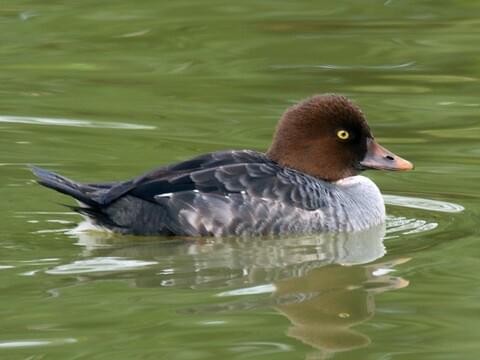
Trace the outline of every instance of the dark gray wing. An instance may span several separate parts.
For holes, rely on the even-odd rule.
[[[309,176],[297,172],[293,170],[282,168],[271,162],[260,164],[244,164],[226,165],[211,169],[202,170],[169,179],[169,187],[183,190],[157,194],[153,196],[165,213],[168,220],[166,226],[171,232],[189,235],[213,235],[217,236],[250,234],[251,235],[261,235],[300,232],[310,229],[310,217],[307,213],[324,208],[329,197],[329,185]],[[149,199],[155,187],[165,188],[164,184],[147,184],[148,189],[138,189],[130,193],[137,197],[147,194]]]
[[[225,151],[209,153],[175,164],[159,168],[148,172],[143,175],[128,181],[117,183],[95,184],[88,184],[89,187],[99,190],[97,194],[91,194],[98,203],[105,206],[120,198],[120,197],[129,193],[145,200],[154,202],[154,196],[163,193],[176,192],[195,189],[194,185],[178,181],[174,182],[175,179],[191,173],[209,169],[214,169],[221,166],[227,165],[253,163],[263,163],[271,161],[263,154],[255,151],[247,150],[232,150],[230,151]]]
[[[260,153],[248,151],[208,154],[185,162],[156,170],[125,183],[116,185],[104,194],[102,209],[114,223],[134,233],[156,233],[198,236],[199,235],[221,235],[262,234],[299,232],[310,218],[306,213],[325,207],[328,199],[331,186],[327,183],[291,169],[283,168]]]
[[[260,153],[252,151],[229,151],[209,154],[167,167],[155,170],[133,180],[114,186],[108,192],[100,191],[97,201],[102,204],[107,205],[125,195],[129,195],[153,203],[157,203],[156,197],[188,192],[198,192],[222,195],[239,194],[279,201],[287,205],[307,210],[314,210],[324,206],[325,198],[324,194],[328,189],[328,183],[290,169],[281,167]]]
[[[282,168],[272,162],[267,163],[259,163],[224,165],[215,168],[205,169],[154,180],[140,185],[131,190],[129,194],[147,201],[155,201],[160,197],[167,197],[177,193],[193,192],[210,193],[225,196],[237,194],[279,201],[287,205],[307,210],[314,210],[323,206],[322,202],[325,198],[322,194],[323,187],[319,185],[320,181],[304,174],[300,174],[293,170]]]

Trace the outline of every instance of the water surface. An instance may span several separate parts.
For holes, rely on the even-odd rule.
[[[212,0],[163,2],[91,1],[43,2],[6,0],[0,7],[0,303],[0,359],[328,359],[474,359],[478,358],[480,258],[478,189],[480,157],[478,16],[480,5],[470,1],[436,2],[396,1],[245,1],[236,3]],[[411,173],[368,173],[386,195],[388,218],[386,226],[355,234],[335,234],[277,239],[178,239],[127,237],[74,230],[82,218],[60,205],[70,200],[36,185],[26,164],[44,166],[81,181],[105,181],[128,178],[158,165],[178,161],[200,153],[228,148],[266,150],[278,117],[286,107],[313,93],[336,92],[349,96],[362,107],[379,141],[417,166]]]

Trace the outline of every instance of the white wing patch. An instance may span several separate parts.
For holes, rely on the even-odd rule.
[[[163,198],[161,197],[168,198],[170,197],[174,194],[172,193],[162,193],[164,194],[155,195],[155,198]]]

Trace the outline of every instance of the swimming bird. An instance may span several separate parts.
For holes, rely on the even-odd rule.
[[[380,191],[373,181],[358,174],[366,169],[409,170],[414,166],[376,143],[361,109],[342,95],[314,95],[287,109],[279,121],[270,148],[264,153],[251,150],[235,150],[212,152],[175,164],[164,166],[127,181],[95,184],[83,184],[38,167],[31,167],[39,183],[76,199],[80,204],[71,208],[89,219],[97,227],[124,234],[149,235],[215,236],[251,236],[303,234],[332,231],[358,231],[385,222],[385,207]]]

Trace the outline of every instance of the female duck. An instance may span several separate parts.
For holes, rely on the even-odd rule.
[[[360,109],[344,97],[335,95],[316,95],[288,109],[280,120],[270,149],[265,153],[248,150],[235,150],[210,153],[179,163],[160,168],[128,181],[104,184],[81,184],[40,168],[32,168],[40,184],[74,197],[81,205],[73,209],[89,218],[97,226],[125,234],[203,236],[297,234],[327,231],[357,231],[385,221],[385,208],[379,189],[372,181],[357,174],[366,169],[409,170],[413,168],[411,163],[395,155],[377,144]]]

